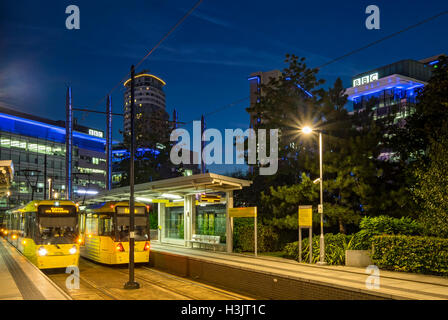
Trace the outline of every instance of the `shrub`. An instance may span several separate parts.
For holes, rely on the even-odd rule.
[[[234,219],[234,252],[254,252],[254,226],[253,219]],[[258,252],[270,252],[278,250],[278,235],[272,226],[268,226],[261,224],[257,224],[257,248]]]
[[[325,261],[330,265],[345,265],[345,250],[352,249],[353,237],[354,236],[342,234],[325,234]],[[298,260],[298,241],[287,244],[284,248],[283,251],[284,256]],[[320,236],[313,236],[313,256],[312,263],[317,263],[320,259]],[[302,261],[309,262],[309,238],[302,239]]]
[[[423,231],[422,226],[414,220],[408,217],[396,218],[382,215],[384,216],[372,217],[364,217],[360,223],[360,231],[354,235],[352,249],[357,250],[367,250],[371,248],[372,242],[372,238],[377,235],[382,235],[386,234],[393,235],[421,235]]]
[[[384,216],[372,217],[365,217],[361,220],[360,224],[360,228],[363,233],[365,233],[369,238],[375,235],[388,234],[417,235],[421,235],[422,231],[421,225],[414,220],[408,217],[403,217],[399,219],[388,216]]]
[[[374,236],[372,240],[373,246],[373,251],[372,260],[378,267],[391,270],[430,274],[443,275],[448,276],[448,239],[442,238],[414,236],[395,235]]]

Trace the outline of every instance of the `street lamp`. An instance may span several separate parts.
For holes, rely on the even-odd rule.
[[[7,194],[7,207],[9,210],[10,204],[10,199],[11,193],[8,189],[6,196]]]
[[[320,225],[321,229],[320,240],[320,261],[317,263],[321,265],[326,265],[325,258],[325,246],[323,228],[323,174],[322,157],[323,159],[322,152],[322,131],[314,129],[308,126],[304,126],[301,131],[305,134],[310,134],[314,131],[317,131],[319,134],[319,157],[320,177],[312,182],[316,183],[319,182],[320,186],[320,204],[318,208],[318,212],[320,213]]]

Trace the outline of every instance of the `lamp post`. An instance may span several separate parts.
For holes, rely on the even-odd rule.
[[[320,177],[314,181],[315,184],[318,180],[320,184],[320,204],[318,208],[318,212],[320,213],[320,232],[321,230],[320,239],[320,261],[317,263],[320,265],[326,265],[325,258],[325,245],[323,227],[323,167],[322,162],[323,158],[322,149],[322,131],[314,129],[308,126],[304,126],[301,131],[305,134],[310,134],[314,131],[317,131],[319,134],[319,159]]]
[[[127,289],[139,289],[140,285],[135,281],[134,272],[134,256],[135,234],[134,228],[135,226],[135,213],[134,184],[134,177],[135,141],[135,106],[134,102],[135,80],[135,68],[133,64],[131,67],[131,96],[130,119],[130,131],[131,135],[130,148],[130,187],[129,214],[130,218],[129,237],[129,281],[125,283],[124,288]]]

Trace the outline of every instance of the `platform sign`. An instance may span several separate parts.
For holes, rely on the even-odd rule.
[[[308,205],[310,206],[299,206],[299,211],[298,216],[299,214],[299,219],[298,221],[299,223],[299,227],[303,227],[304,228],[308,227],[312,227],[312,206]]]
[[[299,240],[298,242],[299,258],[299,262],[302,262],[302,228],[308,229],[309,233],[309,243],[312,244],[312,206],[311,205],[308,205],[304,206],[299,206],[298,213],[298,232],[299,232],[298,236]],[[309,263],[312,263],[312,257],[313,259],[312,250],[312,245],[311,245],[309,249],[310,250],[309,259]]]
[[[200,201],[202,202],[213,203],[220,203],[221,201],[221,196],[217,195],[201,195]]]
[[[152,199],[152,201],[150,202],[155,203],[169,203],[169,200],[165,199]]]
[[[165,207],[183,207],[184,205],[184,201],[181,201],[177,202],[173,202],[167,203],[166,202]]]
[[[257,207],[242,207],[238,208],[229,208],[229,216],[232,217],[257,217]]]

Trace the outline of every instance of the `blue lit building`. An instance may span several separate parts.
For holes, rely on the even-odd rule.
[[[408,59],[400,61],[359,74],[352,78],[352,87],[348,88],[345,93],[353,104],[353,112],[359,112],[365,110],[369,105],[372,109],[374,121],[388,116],[392,116],[394,125],[403,125],[407,117],[415,111],[415,107],[418,90],[422,89],[428,82],[432,75],[433,70],[439,66],[437,64],[441,55],[432,57],[417,61]],[[383,150],[378,159],[387,160],[394,160],[394,150]]]
[[[13,206],[25,203],[33,199],[42,199],[52,197],[65,198],[65,122],[47,119],[0,107],[0,160],[12,160],[15,168],[14,179],[11,186],[11,194],[9,199],[4,199],[0,203],[0,207]],[[87,194],[93,194],[105,188],[106,163],[104,132],[75,124],[73,136],[73,192],[72,199],[81,199]]]
[[[368,103],[373,103],[373,113],[374,119],[381,118],[391,114],[395,115],[394,123],[399,123],[413,112],[416,101],[417,90],[425,86],[431,77],[433,68],[437,68],[438,56],[432,57],[418,61],[409,59],[400,61],[359,74],[352,78],[352,87],[348,88],[345,93],[348,95],[348,99],[353,102],[353,111],[358,112],[365,109]]]

